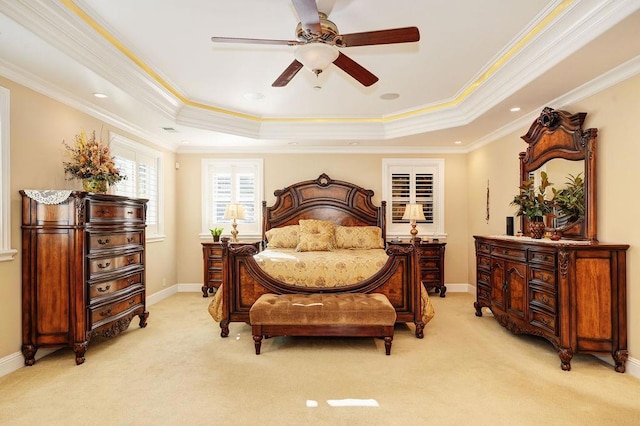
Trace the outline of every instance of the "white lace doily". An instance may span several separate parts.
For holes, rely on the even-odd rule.
[[[72,190],[24,190],[25,194],[30,198],[40,203],[45,204],[59,204],[67,200],[72,192]]]

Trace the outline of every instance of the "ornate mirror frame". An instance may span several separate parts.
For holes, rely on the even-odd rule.
[[[537,170],[550,160],[558,158],[573,161],[584,160],[585,215],[583,220],[572,223],[559,230],[563,238],[581,240],[597,241],[596,175],[596,161],[597,129],[593,128],[583,130],[582,126],[587,113],[572,114],[566,111],[558,110],[546,107],[532,124],[527,134],[521,137],[528,145],[527,151],[519,153],[520,165],[520,182],[526,181],[532,172]],[[521,228],[524,232],[528,228],[527,217],[521,216]]]

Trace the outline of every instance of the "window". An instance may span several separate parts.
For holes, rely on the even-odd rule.
[[[10,93],[8,89],[0,87],[0,261],[12,260],[18,251],[10,248],[11,240],[10,201],[10,163],[9,159],[10,147],[9,115],[10,109]]]
[[[405,236],[409,234],[408,220],[402,220],[406,204],[413,203],[422,204],[426,221],[417,221],[417,228],[420,234],[444,236],[444,159],[383,159],[383,184],[382,197],[387,203],[387,234],[394,236]]]
[[[115,185],[114,194],[125,196],[148,199],[146,219],[147,228],[146,233],[148,242],[163,239],[163,225],[161,203],[162,187],[161,182],[162,156],[160,152],[116,134],[111,133],[111,151],[115,158],[115,162],[121,173],[128,177]]]
[[[209,229],[216,227],[225,227],[224,234],[229,234],[231,230],[231,220],[224,220],[225,206],[230,203],[238,203],[244,206],[245,219],[237,220],[239,236],[260,236],[262,231],[261,203],[263,196],[263,159],[238,159],[208,160],[204,159],[202,163],[203,212],[202,217],[202,234],[210,235]]]

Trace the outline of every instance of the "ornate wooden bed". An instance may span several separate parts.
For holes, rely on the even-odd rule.
[[[221,337],[229,336],[229,322],[249,322],[249,311],[254,302],[265,293],[285,294],[292,293],[383,293],[397,310],[397,322],[414,322],[416,337],[422,338],[425,324],[433,315],[423,317],[423,303],[431,309],[426,291],[421,287],[418,252],[411,243],[395,244],[386,241],[385,201],[377,208],[372,202],[373,191],[347,182],[332,179],[323,173],[315,180],[303,181],[275,191],[276,201],[270,208],[263,201],[263,222],[262,239],[264,244],[269,229],[296,224],[302,219],[315,219],[332,222],[336,225],[347,226],[376,226],[381,228],[388,258],[383,267],[369,278],[349,285],[337,287],[300,287],[282,282],[264,272],[253,257],[258,252],[253,245],[231,245],[223,237],[223,283],[210,305],[209,310],[215,319],[220,321]],[[217,319],[214,313],[215,305],[221,306],[221,317]]]

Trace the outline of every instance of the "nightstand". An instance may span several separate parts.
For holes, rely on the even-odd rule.
[[[422,240],[417,244],[417,248],[420,261],[420,273],[421,281],[426,290],[432,289],[442,297],[445,297],[447,288],[444,283],[444,259],[446,243],[437,241],[430,241]],[[388,240],[388,244],[398,244],[405,245],[412,244],[410,240],[404,239],[402,240]]]
[[[204,297],[208,297],[209,293],[215,293],[222,283],[222,279],[223,275],[222,270],[222,247],[220,242],[202,242],[203,254],[203,264],[204,268],[202,292]],[[253,245],[258,251],[260,248],[261,241],[257,240],[247,240],[243,241],[233,242],[228,243],[235,247],[245,245]]]

